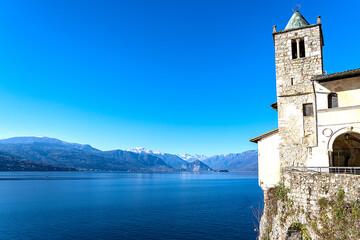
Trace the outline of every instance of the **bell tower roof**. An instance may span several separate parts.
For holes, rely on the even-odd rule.
[[[306,20],[300,13],[299,11],[295,11],[291,18],[290,19],[284,30],[287,30],[299,28],[310,25]]]

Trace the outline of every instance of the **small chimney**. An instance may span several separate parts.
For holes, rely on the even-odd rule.
[[[321,18],[320,20],[321,16],[317,16],[317,24],[321,24]]]
[[[274,25],[273,28],[273,33],[276,33],[277,32],[276,27],[276,25]]]

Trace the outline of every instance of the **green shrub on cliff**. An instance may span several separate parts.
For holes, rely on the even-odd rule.
[[[277,186],[275,188],[275,195],[277,199],[278,200],[279,200],[283,201],[287,199],[287,194],[289,193],[289,189],[286,188],[283,182],[282,182]]]

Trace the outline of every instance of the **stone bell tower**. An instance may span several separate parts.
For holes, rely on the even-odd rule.
[[[320,17],[318,17],[316,24],[310,25],[300,13],[299,11],[295,11],[284,30],[277,32],[274,25],[273,35],[275,48],[276,79],[279,133],[280,139],[279,147],[280,151],[280,162],[281,166],[307,166],[307,155],[311,153],[311,148],[317,145],[317,134],[315,104],[315,97],[311,79],[315,76],[323,74],[323,56],[322,48],[324,44],[323,40]]]

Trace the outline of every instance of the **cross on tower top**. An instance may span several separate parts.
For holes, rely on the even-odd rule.
[[[301,5],[300,4],[296,4],[296,6],[292,9],[294,13],[295,12],[298,11],[301,7]]]

